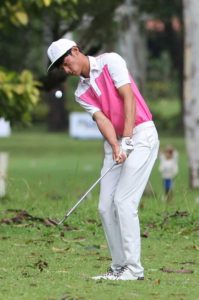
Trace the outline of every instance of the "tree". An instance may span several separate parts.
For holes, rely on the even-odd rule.
[[[199,144],[199,87],[198,83],[199,65],[199,59],[198,55],[199,51],[199,0],[183,0],[184,15],[185,33],[185,41],[184,54],[185,58],[184,81],[184,101],[185,113],[184,118],[186,141],[189,163],[189,170],[190,186],[193,188],[199,188],[199,150],[198,152]]]
[[[38,81],[34,80],[32,73],[28,70],[24,70],[18,73],[15,71],[8,70],[2,67],[0,69],[0,117],[4,117],[4,118],[9,120],[11,123],[22,122],[26,123],[30,121],[30,114],[33,107],[39,99],[39,87],[40,85]],[[10,30],[10,25],[17,26],[26,26],[28,22],[28,16],[23,5],[22,1],[14,1],[14,3],[9,1],[0,1],[0,24],[1,32],[5,33],[5,32]],[[4,60],[7,53],[5,50],[2,57]],[[14,47],[12,50],[14,51]]]
[[[114,35],[113,18],[115,8],[123,1],[121,0],[114,0],[110,1],[104,0],[98,0],[94,1],[90,0],[31,0],[28,1],[24,0],[11,1],[7,0],[0,3],[0,27],[9,41],[9,35],[13,36],[13,26],[15,26],[15,30],[20,30],[22,35],[26,42],[26,50],[22,57],[24,59],[15,59],[14,64],[17,65],[17,60],[19,62],[15,69],[20,69],[28,64],[32,71],[37,72],[41,65],[47,65],[46,54],[47,46],[53,41],[61,37],[68,32],[75,31],[77,41],[82,47],[86,53],[89,52],[93,54],[107,43],[110,44]],[[61,107],[55,111],[54,106],[52,108],[49,120],[60,120],[64,118],[63,109],[63,101],[57,100],[54,96],[54,90],[63,86],[62,75],[57,77],[62,79],[60,83],[57,79],[53,80],[54,84],[51,85],[48,102],[52,104],[53,100],[56,105],[56,108]],[[34,73],[45,83],[44,88],[49,87],[48,79],[52,84],[52,78],[47,78],[42,74]],[[35,29],[36,27],[37,37],[40,36],[40,42],[37,41],[37,45],[34,45]],[[34,50],[34,59],[31,60],[34,48],[40,51],[38,54]],[[41,54],[41,45],[42,45],[45,56]],[[61,115],[53,117],[54,112]],[[3,62],[6,66],[12,61],[10,59],[7,64]],[[18,54],[18,58],[20,57],[21,48]],[[53,123],[49,127],[53,130]],[[60,131],[60,123],[57,128]],[[32,64],[32,60],[37,63]],[[24,32],[21,28],[25,28]],[[20,65],[22,61],[24,65]],[[33,26],[36,26],[33,31]]]
[[[45,25],[43,26],[44,32],[44,48],[46,49],[52,41],[60,38],[67,33],[74,32],[74,38],[85,54],[93,55],[102,48],[108,49],[110,45],[112,45],[115,38],[116,38],[115,29],[113,25],[114,21],[114,12],[116,8],[123,1],[119,0],[106,1],[108,0],[98,0],[94,1],[90,0],[81,0],[70,3],[70,1],[65,1],[60,8],[56,3],[43,12],[43,18],[45,21]],[[55,131],[65,129],[67,118],[67,114],[64,110],[64,102],[55,98],[55,89],[61,89],[64,95],[67,92],[65,88],[67,85],[63,82],[67,80],[67,77],[64,78],[59,72],[53,72],[47,77],[43,78],[47,92],[47,96],[46,98],[50,108],[48,122],[48,129]]]
[[[183,48],[184,40],[183,42],[184,35],[183,30],[183,18],[182,14],[183,10],[182,5],[182,0],[166,0],[168,1],[160,0],[135,0],[138,6],[140,12],[147,13],[147,18],[152,19],[161,20],[164,25],[164,32],[159,33],[155,37],[155,44],[156,50],[155,55],[159,55],[161,51],[166,49],[168,51],[172,65],[172,69],[171,78],[176,71],[178,83],[179,88],[178,89],[179,98],[181,101],[181,124],[183,127],[183,116],[184,112],[183,101],[183,65],[184,61],[183,52]],[[176,17],[180,25],[177,31],[173,25],[174,19]]]
[[[145,35],[141,28],[141,15],[138,9],[137,5],[135,5],[136,0],[125,0],[123,4],[116,9],[116,18],[118,22],[118,31],[117,33],[118,39],[116,43],[116,48],[121,55],[127,60],[128,67],[136,82],[143,91],[144,86],[146,66],[146,54]]]
[[[12,123],[20,122],[27,123],[30,121],[30,114],[33,107],[37,102],[39,98],[39,92],[38,88],[40,83],[33,79],[32,73],[27,70],[25,70],[19,74],[15,72],[8,72],[3,69],[0,69],[0,117],[3,117],[8,120]]]

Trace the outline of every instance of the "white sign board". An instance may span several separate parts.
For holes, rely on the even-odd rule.
[[[92,118],[88,113],[84,112],[72,112],[74,113],[70,113],[69,120],[69,135],[74,138],[85,139],[100,139],[103,137],[102,136],[96,124],[92,119]]]
[[[0,137],[6,137],[10,136],[11,132],[10,122],[5,120],[4,118],[0,118]]]

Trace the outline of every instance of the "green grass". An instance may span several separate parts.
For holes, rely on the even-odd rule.
[[[142,262],[145,268],[145,281],[131,282],[95,282],[89,278],[105,271],[111,262],[97,210],[99,186],[93,191],[91,197],[86,200],[67,221],[68,226],[61,228],[53,226],[46,226],[38,221],[25,221],[21,223],[5,224],[0,224],[0,285],[0,299],[11,300],[55,300],[67,299],[90,300],[167,299],[199,299],[199,289],[198,285],[199,273],[198,269],[199,239],[199,224],[198,220],[199,206],[195,200],[198,196],[198,191],[189,190],[188,183],[187,162],[184,142],[181,137],[172,136],[161,138],[161,145],[172,144],[177,148],[180,154],[180,171],[175,183],[175,192],[173,201],[168,206],[162,200],[162,185],[157,162],[150,178],[154,194],[143,197],[140,209],[141,233],[149,237],[142,238]],[[0,200],[0,219],[9,218],[17,214],[7,209],[22,209],[36,217],[61,219],[65,213],[79,198],[98,177],[103,156],[102,147],[102,141],[83,141],[73,140],[64,134],[52,134],[32,132],[15,133],[8,139],[0,139],[0,151],[8,151],[10,157],[8,183],[8,194],[5,198]],[[189,269],[194,273],[163,273],[162,268],[173,270]],[[177,212],[186,212],[184,216]]]

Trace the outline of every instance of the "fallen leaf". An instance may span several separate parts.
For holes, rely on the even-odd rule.
[[[86,240],[85,237],[78,237],[74,238],[74,241],[85,241]]]
[[[25,244],[32,244],[30,243],[36,244],[40,242],[49,242],[44,239],[37,238],[39,239],[30,239],[25,241]],[[53,242],[52,240],[51,242]]]
[[[189,213],[186,211],[177,211],[179,210],[175,211],[172,215],[171,213],[170,217],[185,217],[189,216]]]
[[[156,228],[158,226],[154,223],[150,223],[146,225],[148,226],[146,227],[152,228]]]
[[[30,283],[30,286],[33,287],[37,287],[37,284],[35,283]]]
[[[4,236],[0,237],[1,240],[5,240],[10,239],[10,236]]]
[[[60,232],[60,237],[64,237],[65,235],[63,231]]]
[[[101,244],[100,247],[100,249],[107,249],[107,244]]]
[[[199,246],[198,245],[194,245],[193,248],[194,249],[198,251],[199,251]]]
[[[56,273],[68,273],[68,271],[64,270],[60,270],[56,271]]]
[[[22,276],[26,277],[30,277],[29,273],[27,272],[22,272],[22,274],[21,272]]]
[[[47,226],[57,226],[57,224],[58,224],[56,220],[53,220],[49,218],[45,219],[44,218],[43,223]]]
[[[21,228],[26,227],[30,226],[28,225],[30,224],[24,223],[22,224],[16,224],[12,226],[14,227]]]
[[[96,221],[98,220],[92,219],[88,219],[87,218],[86,223],[95,224],[99,223]]]
[[[101,261],[110,261],[112,259],[109,257],[100,257],[96,260]]]
[[[56,253],[63,253],[69,250],[71,248],[67,247],[69,248],[62,248],[52,247],[52,251]]]
[[[163,272],[170,273],[178,273],[187,274],[191,274],[195,272],[192,270],[186,269],[182,269],[184,268],[177,270],[169,269],[162,267],[164,268],[159,269]]]
[[[46,268],[48,267],[48,263],[45,261],[40,260],[34,264],[35,267],[39,267],[38,268],[40,271],[41,272]]]
[[[195,265],[197,263],[190,261],[186,261],[188,262],[182,262],[179,264],[186,265]]]
[[[184,229],[182,229],[177,233],[180,235],[185,235],[183,236],[191,235],[193,231],[192,229],[182,228]]]
[[[158,279],[154,281],[155,286],[156,285],[160,285],[160,281],[161,283],[160,279]]]
[[[28,257],[31,258],[37,256],[41,256],[41,254],[33,252],[32,251]]]
[[[28,245],[24,244],[21,244],[15,243],[12,245],[19,247],[26,247]]]
[[[149,233],[145,231],[142,235],[141,233],[141,237],[146,238],[148,238],[149,234]]]

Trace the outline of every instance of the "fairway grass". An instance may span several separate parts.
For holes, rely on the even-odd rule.
[[[103,154],[102,141],[85,141],[73,140],[64,134],[52,134],[41,132],[22,132],[13,134],[10,138],[0,139],[0,151],[7,151],[9,155],[9,172],[7,189],[8,193],[6,197],[0,200],[0,299],[7,300],[124,300],[138,299],[143,300],[158,299],[199,300],[199,204],[196,200],[199,196],[199,191],[188,189],[188,183],[187,162],[184,143],[182,137],[161,137],[161,146],[168,144],[173,144],[179,152],[180,159],[179,164],[180,171],[175,182],[175,191],[173,201],[168,204],[162,201],[162,185],[157,162],[153,170],[150,180],[153,192],[143,197],[140,207],[140,217],[142,240],[142,260],[145,270],[145,280],[133,282],[107,281],[93,281],[91,277],[104,272],[110,265],[110,258],[97,209],[99,185],[68,219],[65,227],[47,226],[42,222],[48,218],[60,220],[99,176]],[[20,210],[28,212],[31,217],[25,218],[20,222],[5,223],[11,218],[15,217]],[[36,220],[32,217],[41,218]]]

